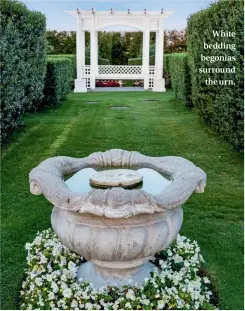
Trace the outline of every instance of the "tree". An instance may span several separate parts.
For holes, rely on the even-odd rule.
[[[76,32],[74,31],[69,31],[71,32],[66,31],[58,32],[55,30],[48,30],[46,33],[47,43],[48,41],[48,46],[53,47],[48,50],[48,53],[53,54],[75,54],[76,52]]]
[[[142,44],[143,36],[142,32],[132,32],[131,35],[130,44],[128,48],[129,50],[129,58],[134,58],[138,57],[139,54],[142,49]]]
[[[186,52],[187,48],[187,36],[186,29],[178,31],[178,30],[175,29],[170,31],[165,31],[166,41],[165,52],[168,53],[173,53]]]
[[[112,33],[110,32],[99,32],[98,35],[98,47],[99,57],[101,58],[108,59],[111,63],[112,49]]]
[[[122,48],[121,33],[117,32],[113,32],[112,35],[112,48],[111,59],[112,65],[119,65],[121,64],[122,52]]]

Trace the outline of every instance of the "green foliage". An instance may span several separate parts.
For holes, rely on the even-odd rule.
[[[164,45],[165,53],[181,53],[186,52],[187,48],[187,34],[186,29],[182,30],[178,30],[174,29],[175,30],[166,30],[164,36]]]
[[[216,3],[212,4],[209,8],[192,15],[189,19],[188,24],[188,62],[191,70],[192,98],[193,104],[207,123],[216,131],[238,148],[243,148],[243,119],[244,115],[243,110],[243,46],[244,42],[243,1],[239,0],[231,0],[229,1],[221,0]],[[203,67],[222,68],[236,66],[236,74],[229,73],[223,74],[218,73],[206,74],[200,74],[198,70]],[[203,46],[203,41],[209,44],[217,42],[223,42],[231,44],[236,44],[236,51],[220,49],[216,50],[205,50]],[[236,60],[232,62],[226,61],[217,61],[212,63],[201,61],[201,54],[218,56],[225,55],[235,56]],[[222,30],[227,31],[234,31],[236,34],[235,38],[223,37],[213,37],[212,30]],[[233,80],[236,85],[206,85],[205,80],[209,78],[213,80]]]
[[[108,59],[106,59],[98,58],[98,65],[109,65],[110,63]],[[85,60],[86,65],[90,65],[90,57],[86,57]]]
[[[112,34],[108,32],[99,32],[98,35],[98,43],[99,59],[108,59],[108,65],[110,61],[111,63],[112,45]]]
[[[70,54],[61,54],[57,55],[48,55],[48,58],[53,58],[57,59],[56,58],[60,59],[63,58],[67,58],[71,59],[73,68],[73,77],[75,80],[76,76],[76,55]]]
[[[52,57],[47,59],[47,71],[45,79],[44,98],[42,104],[42,106],[46,107],[51,106],[55,106],[61,103],[62,100],[64,100],[71,87],[71,81],[73,78],[73,68],[71,59],[67,58],[58,58]]]
[[[48,48],[48,53],[51,54],[75,54],[76,52],[76,32],[74,31],[63,31],[59,32],[55,30],[47,30],[46,35],[47,40],[49,49]]]
[[[174,54],[170,54],[168,58],[168,65],[166,66],[170,75],[171,83],[176,98],[181,100],[185,105],[190,107],[192,106],[191,97],[191,87],[190,80],[191,80],[189,68],[187,62],[187,55],[184,53],[178,53]]]
[[[142,58],[131,58],[129,59],[128,60],[128,65],[142,65]],[[153,55],[149,57],[149,65],[155,65],[155,56]]]
[[[45,16],[38,12],[29,11],[24,4],[17,1],[2,0],[0,5],[1,35],[1,137],[3,142],[8,136],[20,123],[21,116],[27,111],[36,110],[43,97],[44,80],[46,68],[46,46],[45,31],[46,23]]]

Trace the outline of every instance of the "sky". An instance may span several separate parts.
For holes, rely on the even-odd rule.
[[[47,29],[60,31],[65,30],[67,31],[76,30],[76,21],[74,17],[69,15],[66,11],[74,11],[77,7],[81,10],[89,10],[93,9],[99,11],[106,11],[111,9],[121,11],[125,11],[129,9],[132,11],[142,11],[145,9],[149,11],[161,11],[162,8],[168,11],[174,11],[174,14],[164,20],[164,28],[168,30],[176,29],[180,30],[185,28],[187,25],[187,17],[191,14],[206,8],[215,0],[208,0],[116,0],[112,1],[106,0],[95,0],[89,1],[81,0],[77,1],[71,0],[21,0],[29,9],[41,12],[45,14],[47,19]]]

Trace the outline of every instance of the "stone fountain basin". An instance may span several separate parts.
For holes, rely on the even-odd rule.
[[[115,281],[121,286],[130,278],[138,282],[149,276],[153,268],[148,262],[156,252],[166,248],[174,241],[182,225],[183,215],[182,206],[194,191],[198,193],[203,192],[206,182],[206,174],[191,162],[179,157],[148,157],[136,152],[132,152],[116,149],[94,153],[85,158],[77,159],[66,157],[57,157],[46,160],[30,172],[30,187],[33,194],[43,194],[54,206],[51,218],[52,227],[61,240],[67,247],[81,255],[89,261],[81,266],[78,273],[78,277],[87,278],[98,286],[111,284]],[[76,192],[76,188],[68,187],[64,180],[64,175],[87,168],[93,168],[97,170],[108,168],[123,168],[132,169],[149,168],[168,176],[171,182],[158,193],[153,194],[141,189],[125,189],[121,187],[113,187],[106,189],[93,189],[88,192]]]

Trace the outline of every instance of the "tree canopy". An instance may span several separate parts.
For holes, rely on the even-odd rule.
[[[143,36],[142,32],[99,32],[98,36],[99,54],[100,58],[108,59],[110,63],[115,65],[124,64],[128,64],[128,59],[131,58],[142,57],[142,46]],[[46,35],[47,39],[48,54],[76,54],[76,31],[63,31],[59,32],[55,30],[48,30]],[[164,49],[165,53],[171,53],[186,52],[186,41],[187,39],[186,30],[179,31],[175,29],[169,31],[165,31],[164,36]],[[155,51],[155,33],[151,33],[150,38],[150,55],[154,55]],[[88,32],[85,33],[86,56],[89,57],[90,49],[90,37]]]

